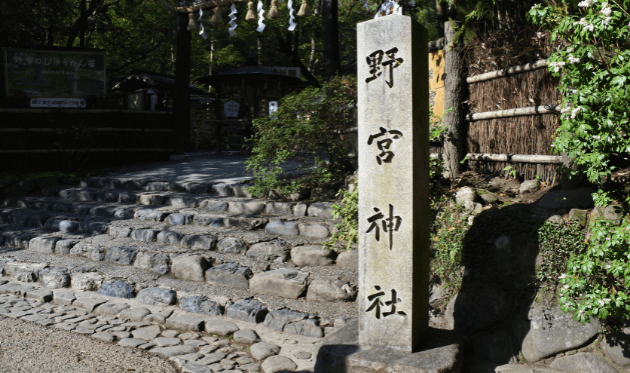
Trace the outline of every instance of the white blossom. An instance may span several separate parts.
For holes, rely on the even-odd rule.
[[[593,140],[594,139],[598,140],[602,138],[599,136],[593,136]]]
[[[569,55],[568,58],[569,59],[569,63],[573,64],[578,63],[580,62],[580,58],[575,57],[571,55]]]
[[[542,38],[543,34],[542,32],[536,32],[537,39],[538,37],[539,39]]]
[[[576,89],[573,89],[572,92],[572,94],[577,94],[580,92]]]
[[[594,25],[587,22],[586,22],[585,18],[581,18],[580,21],[574,23],[574,25],[580,25],[584,27],[587,31],[593,31],[594,29]]]
[[[560,68],[564,66],[565,66],[565,62],[561,61],[557,61],[559,62],[553,62],[549,63],[549,66],[551,66],[554,68],[554,72],[559,72]]]
[[[541,7],[541,4],[540,3],[538,4],[533,5],[531,9],[536,9]]]
[[[598,300],[598,302],[600,307],[604,307],[605,303],[603,299],[602,299]]]
[[[612,11],[611,7],[605,6],[601,11],[602,14],[606,16],[610,16],[610,15]]]
[[[583,314],[584,316],[585,311],[584,310],[580,310],[579,309],[578,314],[582,316]]]
[[[567,53],[571,53],[574,49],[573,47],[568,47],[566,51]]]
[[[610,22],[612,18],[610,17],[606,17],[603,22],[605,23],[609,23]]]
[[[581,110],[582,112],[583,108],[579,106],[575,108],[574,108],[571,113],[571,119],[574,119]]]
[[[584,0],[579,3],[578,4],[579,7],[588,7],[592,6],[592,4],[596,1],[594,0]]]
[[[562,274],[557,278],[562,279],[566,278],[566,274],[562,273],[564,274]]]

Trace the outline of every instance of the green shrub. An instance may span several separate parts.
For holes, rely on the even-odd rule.
[[[340,132],[350,126],[356,98],[356,77],[336,77],[320,88],[307,88],[297,93],[291,94],[281,99],[279,108],[275,115],[256,119],[253,124],[257,132],[253,139],[253,156],[246,161],[246,169],[255,176],[254,185],[250,190],[254,195],[260,195],[270,190],[276,190],[283,194],[289,194],[298,191],[307,180],[314,185],[324,185],[343,179],[353,168],[347,156],[349,152]],[[299,165],[296,171],[307,170],[308,178],[298,178],[288,181],[284,167],[290,162],[295,162]]]

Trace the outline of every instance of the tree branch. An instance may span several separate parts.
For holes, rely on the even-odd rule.
[[[107,71],[109,73],[114,73],[119,71],[127,67],[128,66],[145,59],[162,44],[165,39],[171,34],[172,30],[169,30],[168,32],[164,34],[160,40],[156,43],[157,44],[134,60],[128,62],[123,64],[123,65],[113,68],[108,68]]]

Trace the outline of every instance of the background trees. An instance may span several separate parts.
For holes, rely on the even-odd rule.
[[[110,84],[128,75],[132,69],[145,69],[173,75],[176,49],[176,16],[155,0],[25,0],[0,2],[0,38],[2,46],[23,47],[80,47],[105,49],[107,53],[107,67]],[[288,16],[287,1],[279,2],[280,19],[265,19],[266,29],[261,33],[256,32],[257,22],[248,22],[244,20],[247,9],[247,2],[236,3],[238,12],[236,37],[229,37],[226,25],[215,28],[208,23],[213,12],[207,11],[203,18],[208,39],[193,33],[191,63],[193,76],[201,76],[242,65],[251,51],[257,59],[259,64],[265,66],[298,66],[302,64],[315,76],[322,78],[328,57],[324,55],[324,46],[327,42],[339,50],[339,73],[344,74],[356,74],[356,23],[372,18],[379,4],[374,0],[338,0],[338,16],[324,25],[337,24],[339,31],[339,42],[325,41],[322,19],[323,0],[309,1],[313,15],[306,17],[296,17],[297,27],[294,32],[288,32]],[[430,30],[430,38],[437,38],[435,4],[433,0],[422,0],[413,6],[412,14]],[[222,18],[227,21],[228,7],[222,7]],[[300,3],[296,1],[294,7],[296,14]],[[269,3],[265,1],[265,10],[269,9]]]

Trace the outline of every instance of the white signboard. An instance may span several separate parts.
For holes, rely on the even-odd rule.
[[[30,107],[39,108],[86,108],[86,100],[81,98],[32,98],[30,102]]]
[[[277,116],[274,114],[277,112],[278,108],[278,101],[270,101],[269,104],[269,116],[274,119],[277,119]]]
[[[233,100],[229,100],[231,101],[227,101],[224,105],[224,113],[226,117],[234,117],[234,118],[238,117],[239,107],[240,109],[240,104]]]
[[[266,68],[286,75],[298,78],[300,78],[300,68],[298,67],[264,67]]]

